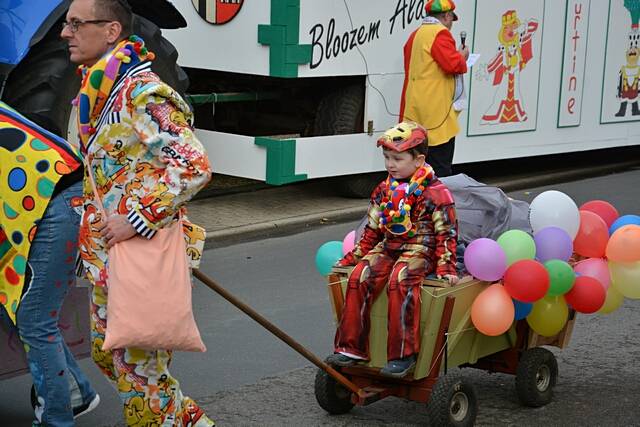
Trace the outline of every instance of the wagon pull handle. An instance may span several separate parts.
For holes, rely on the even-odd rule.
[[[365,398],[365,392],[355,384],[311,352],[252,308],[236,297],[198,269],[193,269],[193,275],[203,283],[250,317],[292,348],[305,358],[318,367],[326,372],[343,386],[361,398]]]

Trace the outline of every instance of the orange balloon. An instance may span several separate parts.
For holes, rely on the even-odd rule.
[[[574,240],[574,251],[580,255],[592,258],[600,258],[604,256],[609,237],[608,228],[605,222],[600,216],[593,212],[580,210],[580,225],[576,236]]]
[[[632,225],[634,224],[624,226],[616,230],[610,238],[606,247],[606,256],[610,261],[621,262],[631,262],[640,261],[640,225]]]
[[[502,285],[498,284],[493,284],[479,294],[474,301],[471,308],[471,319],[475,327],[482,333],[489,336],[497,336],[502,334],[509,330],[514,321],[515,311],[514,305],[511,298]]]

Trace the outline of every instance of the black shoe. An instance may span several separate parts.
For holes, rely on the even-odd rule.
[[[636,102],[632,103],[632,115],[635,116],[640,115],[640,111],[637,100]]]
[[[621,103],[619,111],[614,115],[617,117],[623,117],[626,115],[627,103],[626,101]]]
[[[380,373],[383,375],[392,377],[399,378],[406,376],[411,369],[415,366],[416,362],[416,355],[412,355],[401,359],[398,359],[389,361],[385,367],[381,369]]]
[[[87,414],[93,410],[99,405],[100,401],[100,397],[97,393],[90,401],[72,409],[73,413],[74,419],[80,416]]]
[[[353,358],[340,353],[334,353],[326,358],[325,362],[331,365],[344,367],[351,366],[358,362],[360,359]]]

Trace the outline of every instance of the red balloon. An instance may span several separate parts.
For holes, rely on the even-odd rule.
[[[579,209],[592,212],[603,218],[608,230],[612,224],[619,216],[619,214],[617,210],[614,206],[607,202],[602,200],[593,200],[583,204]]]
[[[574,240],[574,251],[580,255],[591,258],[600,258],[604,257],[609,236],[608,228],[604,220],[599,216],[593,212],[580,210],[580,226],[577,234]]]
[[[550,279],[547,269],[539,262],[534,260],[526,259],[517,261],[510,266],[506,271],[503,279],[505,288],[511,297],[519,301],[529,303],[535,302],[545,296],[550,286]]]
[[[606,292],[603,285],[595,278],[587,276],[580,276],[576,278],[574,285],[570,291],[564,295],[566,302],[574,309],[578,312],[587,314],[596,312],[604,305],[606,298]]]

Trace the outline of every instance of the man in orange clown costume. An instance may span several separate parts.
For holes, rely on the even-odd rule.
[[[420,347],[419,332],[421,303],[420,288],[425,276],[434,273],[453,284],[457,282],[456,264],[457,224],[453,197],[445,185],[438,180],[429,164],[425,162],[428,148],[426,130],[414,123],[400,123],[386,132],[378,141],[378,146],[382,146],[388,178],[380,183],[372,193],[367,224],[361,238],[353,250],[337,263],[341,266],[356,265],[349,277],[343,313],[335,338],[335,353],[328,358],[328,362],[340,366],[349,366],[359,361],[369,359],[369,343],[370,313],[372,304],[386,287],[388,295],[388,321],[387,364],[380,372],[384,375],[403,378],[414,365]]]
[[[438,177],[448,176],[452,174],[452,166],[455,144],[455,136],[459,132],[458,113],[453,107],[455,90],[455,76],[467,72],[466,60],[470,51],[464,46],[458,51],[451,33],[452,25],[458,18],[454,11],[456,7],[453,0],[429,0],[425,7],[427,15],[422,25],[410,35],[404,47],[404,61],[405,79],[401,98],[400,121],[414,121],[429,131],[429,162]]]

